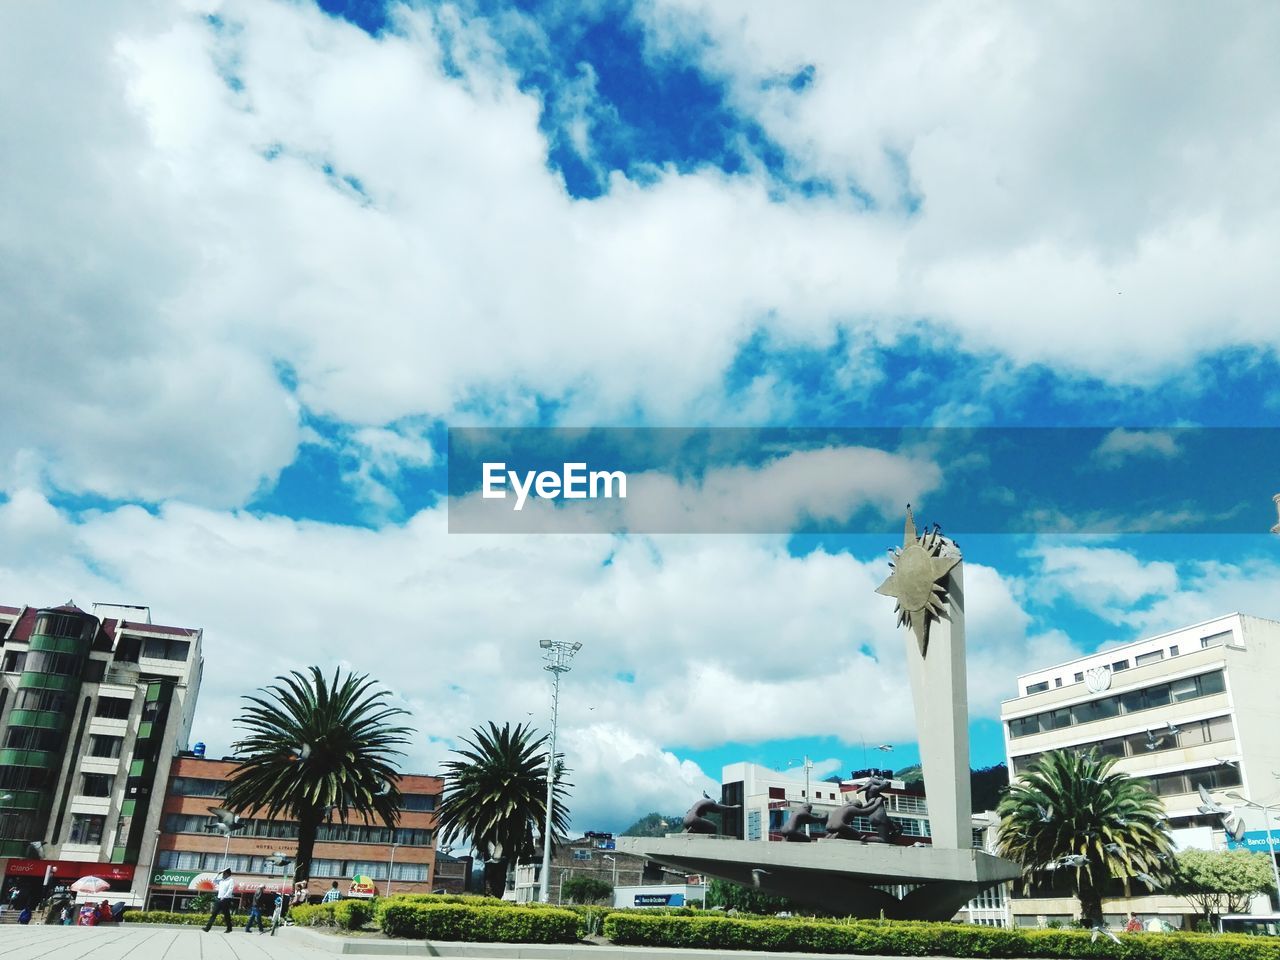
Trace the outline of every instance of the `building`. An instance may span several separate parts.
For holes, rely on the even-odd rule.
[[[667,869],[642,857],[617,850],[613,833],[587,832],[583,837],[561,844],[553,850],[549,890],[551,902],[563,902],[562,885],[571,877],[585,876],[604,881],[614,888],[674,884],[684,885],[687,879],[684,873]],[[512,896],[517,902],[539,901],[542,863],[538,861],[519,864],[514,871],[514,885]]]
[[[54,892],[86,874],[110,881],[110,898],[138,905],[146,879],[138,875],[137,865],[150,863],[172,756],[187,746],[202,670],[200,629],[152,624],[148,608],[96,605],[90,614],[70,603],[50,608],[0,606],[0,824],[0,857],[4,857],[4,897],[16,885],[28,897]]]
[[[873,774],[890,780],[892,785],[881,793],[887,801],[890,818],[903,830],[898,842],[908,845],[931,837],[923,784],[908,784],[892,778],[892,770],[855,770],[848,779],[809,781],[756,764],[741,762],[722,767],[722,802],[728,805],[740,805],[742,810],[722,814],[724,835],[750,840],[780,840],[780,832],[790,815],[810,803],[814,814],[825,816],[847,804]],[[868,834],[874,831],[868,821],[860,825]],[[824,833],[823,827],[810,828],[815,837]],[[855,818],[854,825],[859,827],[859,818]]]
[[[1268,801],[1275,794],[1280,763],[1280,699],[1276,695],[1274,678],[1280,674],[1280,623],[1235,613],[1018,676],[1018,696],[1004,703],[1001,711],[1011,778],[1024,770],[1040,754],[1054,749],[1096,750],[1117,758],[1116,769],[1146,780],[1164,804],[1177,846],[1222,848],[1228,845],[1218,817],[1199,814],[1200,786],[1237,804],[1232,792],[1249,801]],[[1122,923],[1128,913],[1180,925],[1189,910],[1184,900],[1147,891],[1134,880],[1127,893],[1103,902],[1109,924]],[[1013,922],[1023,926],[1071,919],[1076,911],[1075,902],[1046,889],[1035,897],[1013,899]]]
[[[474,858],[470,856],[456,857],[449,852],[450,847],[436,850],[434,866],[434,875],[431,881],[432,892],[451,894],[463,894],[471,892],[482,892],[477,884],[473,883],[472,876]]]
[[[781,831],[791,815],[811,803],[813,813],[824,817],[853,800],[873,775],[890,780],[890,786],[882,791],[891,820],[903,831],[895,842],[904,846],[932,842],[924,784],[894,780],[892,770],[871,768],[852,771],[848,779],[834,777],[818,781],[806,780],[753,763],[736,763],[722,767],[722,803],[740,805],[743,809],[722,814],[724,834],[748,840],[782,841]],[[961,922],[1003,927],[1010,925],[1008,884],[993,886],[969,903],[954,919]],[[971,819],[973,846],[992,854],[995,850],[997,819],[994,812],[975,813]],[[869,834],[874,832],[868,818],[854,817],[853,825]],[[825,826],[810,826],[811,835],[818,838],[825,836]]]
[[[231,772],[238,766],[233,758],[214,760],[186,754],[173,761],[160,827],[158,850],[152,875],[149,903],[153,909],[181,909],[210,882],[200,876],[231,867],[240,890],[248,891],[264,884],[271,892],[291,883],[292,866],[285,868],[271,863],[272,854],[281,853],[291,858],[296,854],[297,823],[281,813],[270,819],[263,813],[249,813],[241,819],[242,828],[226,836],[211,831],[214,821],[209,808],[220,807]],[[428,893],[433,891],[435,811],[443,786],[441,778],[407,774],[399,780],[405,806],[394,832],[380,822],[332,822],[320,826],[311,864],[311,893],[319,895],[336,880],[343,895],[363,895],[364,891],[351,889],[355,877],[370,877],[378,893],[397,892]]]

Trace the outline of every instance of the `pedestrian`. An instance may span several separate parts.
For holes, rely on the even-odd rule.
[[[320,903],[338,902],[341,898],[338,881],[334,880],[331,887],[324,895]]]
[[[10,888],[8,896],[8,908],[17,908],[18,899],[20,894],[20,888],[16,885]]]
[[[266,900],[265,885],[260,884],[254,892],[250,902],[248,919],[245,932],[251,932],[255,920],[257,921],[259,934],[265,932],[261,912]]]
[[[232,930],[231,910],[234,898],[234,882],[230,868],[226,868],[223,872],[218,883],[214,901],[208,922],[203,928],[204,932],[209,932],[220,912],[223,916],[226,924],[225,932],[229,934]]]
[[[72,924],[72,915],[69,905],[64,905],[61,910],[60,919],[61,925],[68,926]]]
[[[24,907],[19,914],[18,920],[18,924],[25,925],[29,924],[32,916],[31,911],[28,907]]]
[[[1133,913],[1129,913],[1127,922],[1125,928],[1125,932],[1141,932],[1144,928],[1142,923]]]

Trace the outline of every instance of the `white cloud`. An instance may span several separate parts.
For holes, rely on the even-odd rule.
[[[0,320],[11,355],[28,358],[0,380],[0,464],[22,454],[65,490],[235,506],[291,462],[302,439],[296,403],[352,427],[381,429],[412,416],[530,420],[539,394],[561,401],[565,422],[596,423],[638,416],[657,422],[770,420],[790,410],[790,390],[765,374],[742,406],[726,402],[721,381],[740,345],[761,330],[778,346],[829,345],[840,328],[854,342],[892,343],[926,317],[953,329],[961,345],[1124,382],[1142,381],[1230,343],[1274,348],[1278,275],[1270,266],[1280,233],[1272,161],[1277,151],[1273,9],[1259,5],[1240,18],[1133,4],[1088,18],[1068,7],[987,7],[980,15],[935,4],[902,9],[704,5],[684,27],[710,32],[706,63],[729,77],[734,102],[785,146],[794,169],[857,185],[877,200],[870,213],[840,197],[777,197],[766,174],[658,169],[642,185],[615,173],[603,198],[575,202],[549,167],[538,98],[520,90],[486,24],[451,8],[393,8],[395,30],[375,38],[304,3],[193,0],[119,5],[86,16],[49,4],[9,5],[1,14],[0,97],[8,172],[0,216]],[[587,73],[566,103],[582,121],[567,132],[584,149],[597,114]],[[760,82],[810,64],[816,79],[803,93]],[[297,380],[296,402],[275,374],[280,364]],[[908,190],[923,198],[910,216],[895,199]]]
[[[1093,461],[1106,468],[1118,467],[1130,458],[1140,457],[1170,459],[1179,455],[1181,448],[1175,436],[1170,431],[1154,430],[1131,430],[1124,428],[1116,428],[1107,433],[1090,457]]]
[[[1,602],[41,604],[66,600],[151,603],[155,621],[205,628],[205,673],[194,735],[220,756],[234,740],[239,698],[280,673],[313,663],[367,671],[390,687],[419,732],[406,765],[413,770],[436,770],[461,735],[487,720],[531,723],[546,729],[550,690],[536,641],[545,636],[584,643],[563,686],[561,727],[576,786],[574,807],[578,827],[621,826],[651,810],[682,811],[719,770],[701,771],[678,754],[725,743],[833,736],[848,743],[911,742],[915,734],[902,656],[905,639],[893,626],[892,601],[873,593],[889,571],[885,562],[817,551],[799,558],[788,553],[783,537],[449,536],[441,511],[425,511],[404,524],[376,531],[168,504],[155,514],[127,506],[71,522],[34,492],[0,503],[0,538],[19,549],[0,562]],[[1007,687],[1008,666],[1024,653],[1029,623],[1009,585],[993,570],[973,563],[968,572],[971,710],[991,716]]]
[[[1138,609],[1177,591],[1179,583],[1178,569],[1173,563],[1162,561],[1144,562],[1128,551],[1109,547],[1061,546],[1045,543],[1034,548],[1031,553],[1039,562],[1032,591],[1038,602],[1047,603],[1062,600],[1093,613],[1111,623],[1129,622]]]

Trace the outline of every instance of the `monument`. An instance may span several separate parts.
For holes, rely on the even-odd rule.
[[[947,920],[985,888],[1020,876],[1020,866],[972,847],[964,612],[963,558],[955,542],[943,536],[937,526],[920,534],[908,505],[902,546],[895,549],[891,574],[876,592],[895,599],[898,624],[903,630],[910,686],[928,804],[931,844],[902,845],[882,794],[889,782],[872,777],[864,786],[864,801],[846,804],[826,817],[826,836],[815,843],[799,831],[803,823],[821,822],[809,806],[781,833],[788,842],[776,843],[710,836],[716,829],[702,814],[719,806],[704,795],[686,818],[686,833],[657,838],[619,838],[618,847],[676,869],[723,878],[835,912],[855,916],[929,920]],[[873,828],[870,834],[854,828],[853,818],[866,818]]]

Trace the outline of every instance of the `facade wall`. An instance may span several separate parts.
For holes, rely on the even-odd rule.
[[[160,822],[159,850],[152,876],[152,903],[158,907],[181,906],[195,894],[186,889],[196,874],[230,867],[238,880],[248,887],[260,882],[273,890],[285,872],[266,861],[276,852],[291,857],[296,854],[296,822],[281,813],[269,820],[264,810],[242,815],[247,828],[226,838],[210,831],[210,808],[220,806],[227,781],[236,766],[235,761],[182,756],[174,762]],[[396,826],[394,854],[391,830],[380,822],[357,820],[323,825],[314,849],[310,891],[317,898],[337,879],[340,891],[346,895],[356,874],[371,877],[379,893],[394,892],[430,893],[435,886],[435,808],[443,786],[439,777],[403,774],[398,787],[409,805],[430,809],[404,809]]]
[[[90,864],[111,875],[112,898],[140,904],[145,882],[136,868],[152,859],[163,790],[174,754],[187,746],[201,672],[202,630],[151,624],[146,608],[130,608],[128,620],[81,611],[70,604],[55,608],[0,607],[0,793],[13,795],[0,810],[0,853],[9,855],[5,886],[43,887],[46,871],[53,890],[76,878]]]
[[[1234,613],[1019,676],[1019,696],[1002,704],[1002,717],[1011,777],[1038,753],[1054,749],[1098,747],[1117,758],[1115,769],[1148,781],[1163,802],[1177,846],[1225,848],[1227,842],[1217,818],[1198,813],[1200,784],[1217,797],[1234,791],[1249,799],[1269,800],[1276,790],[1272,770],[1280,770],[1280,750],[1273,733],[1280,721],[1280,705],[1273,680],[1280,675],[1280,623]],[[1103,907],[1109,923],[1122,924],[1131,911],[1141,919],[1162,918],[1178,926],[1190,911],[1183,899],[1154,893],[1107,900]],[[1067,921],[1079,911],[1073,899],[1046,896],[1014,899],[1011,906],[1016,924],[1032,926],[1051,920]]]

